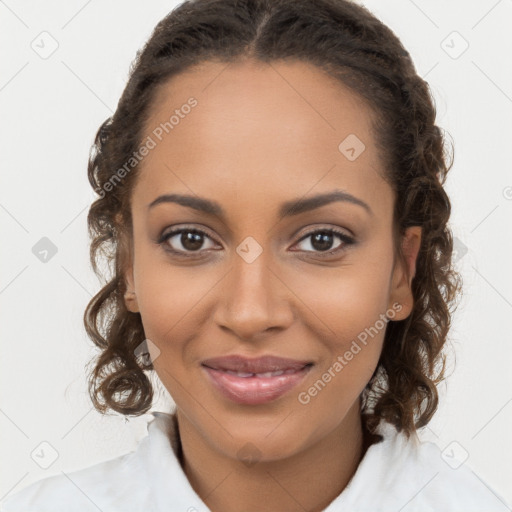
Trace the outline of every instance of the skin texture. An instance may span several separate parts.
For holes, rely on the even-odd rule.
[[[147,123],[145,137],[192,96],[199,102],[145,157],[132,195],[133,251],[125,276],[130,293],[125,298],[129,311],[140,312],[146,336],[159,350],[149,348],[158,376],[176,403],[186,474],[197,493],[213,511],[261,511],[262,497],[279,511],[323,510],[346,486],[364,453],[359,397],[377,365],[386,329],[381,329],[308,404],[299,403],[298,394],[309,389],[350,346],[357,336],[391,310],[395,321],[408,317],[413,305],[411,285],[422,232],[420,227],[409,228],[403,241],[407,266],[393,255],[392,226],[394,192],[382,177],[384,173],[370,128],[371,112],[360,98],[313,66],[301,62],[264,64],[246,61],[236,64],[206,62],[175,77],[160,90]],[[240,405],[223,398],[210,384],[200,364],[206,358],[237,353],[252,357],[268,354],[315,362],[304,382],[276,400],[262,405]],[[372,214],[356,203],[334,202],[311,211],[279,220],[280,203],[342,189],[369,204]],[[225,220],[173,203],[162,203],[148,210],[148,205],[161,194],[189,194],[217,201],[225,211]],[[334,227],[356,240],[348,246],[334,234],[326,251],[340,247],[339,253],[322,258],[322,250],[308,234]],[[159,245],[157,239],[171,228],[187,227],[207,231],[196,251],[183,244],[180,233]],[[366,149],[352,162],[337,147],[350,134],[356,134]],[[250,236],[262,247],[262,253],[250,264],[235,251]],[[237,453],[244,445],[254,451],[256,462],[248,466]],[[179,257],[164,250],[166,246],[194,257]]]

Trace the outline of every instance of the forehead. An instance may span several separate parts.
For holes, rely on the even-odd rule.
[[[158,194],[179,192],[214,198],[224,204],[264,204],[271,208],[285,200],[341,188],[371,204],[379,199],[385,209],[383,194],[390,194],[389,186],[382,178],[383,171],[371,130],[371,110],[361,98],[315,66],[301,62],[262,63],[253,61],[229,63],[207,61],[174,77],[159,89],[146,122],[143,140],[152,139],[154,146],[140,164],[140,174],[134,196],[149,203]]]

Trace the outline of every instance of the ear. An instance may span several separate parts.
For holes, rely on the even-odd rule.
[[[136,296],[135,289],[133,254],[131,245],[122,228],[119,228],[118,249],[122,253],[121,262],[121,267],[125,269],[123,272],[123,276],[126,287],[126,291],[124,295],[124,303],[129,312],[137,313],[139,312],[139,308]],[[116,216],[116,224],[119,226],[123,226],[122,217],[119,212]]]
[[[416,264],[419,251],[421,246],[422,229],[419,225],[407,228],[401,243],[403,258],[397,256],[391,281],[391,288],[388,308],[390,308],[397,303],[402,306],[391,320],[402,320],[408,317],[413,309],[414,301],[411,287],[416,271]]]

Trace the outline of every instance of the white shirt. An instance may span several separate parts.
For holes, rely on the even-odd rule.
[[[115,458],[83,469],[44,478],[8,497],[0,505],[1,512],[211,512],[192,488],[179,462],[177,454],[179,443],[172,413],[153,412],[153,418],[148,423],[148,433],[140,442],[136,450]],[[407,440],[403,433],[398,433],[393,426],[382,421],[377,430],[384,440],[369,447],[348,485],[329,505],[323,512],[501,512],[511,509],[504,499],[477,476],[465,463],[454,470],[442,457],[441,450],[433,443],[420,441],[416,435]],[[279,512],[262,506],[262,511]]]

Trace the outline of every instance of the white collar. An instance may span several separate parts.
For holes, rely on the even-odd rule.
[[[152,412],[153,418],[147,425],[148,433],[140,442],[136,450],[113,459],[66,474],[51,476],[36,482],[0,503],[0,512],[25,512],[29,510],[60,512],[133,512],[211,512],[192,487],[178,460],[179,446],[176,416],[172,413]],[[432,442],[421,442],[415,434],[408,439],[391,425],[381,420],[376,432],[384,437],[381,442],[370,445],[351,480],[342,492],[322,512],[387,512],[391,511],[416,512],[436,511],[499,512],[512,509],[501,496],[486,483],[466,464],[455,469],[444,460],[440,448]]]

